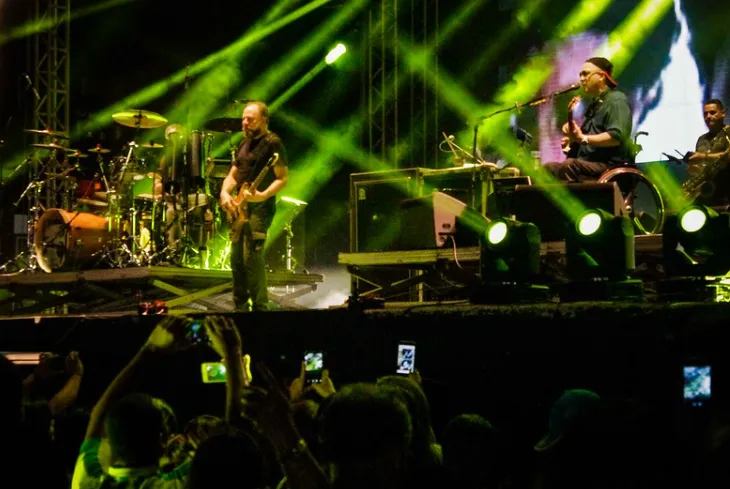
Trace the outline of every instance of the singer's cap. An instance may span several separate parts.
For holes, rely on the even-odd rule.
[[[614,65],[607,58],[601,57],[594,57],[587,60],[585,62],[590,63],[597,67],[603,71],[606,77],[607,83],[610,87],[614,88],[618,86],[618,84],[612,77]]]

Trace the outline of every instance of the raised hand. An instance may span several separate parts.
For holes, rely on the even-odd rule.
[[[84,367],[79,355],[78,351],[72,351],[67,356],[65,360],[65,370],[68,375],[74,375],[83,376],[84,371]]]
[[[186,322],[183,318],[168,315],[163,318],[154,329],[143,347],[146,351],[163,352],[172,352],[180,350],[190,346],[190,342],[184,338],[184,331]]]
[[[207,316],[204,322],[204,326],[211,341],[211,346],[222,358],[226,358],[233,354],[240,353],[242,349],[242,341],[235,323],[231,318],[223,316]]]

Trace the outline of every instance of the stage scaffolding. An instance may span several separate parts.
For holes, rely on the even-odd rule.
[[[438,45],[438,0],[379,0],[374,2],[368,14],[365,44],[367,52],[367,67],[364,78],[364,92],[368,126],[367,140],[370,156],[386,163],[394,168],[427,167],[435,168],[438,156],[437,148],[439,131],[438,116],[439,95],[430,88],[438,83],[438,67],[435,54],[426,58],[426,62],[415,70],[409,70],[403,59],[403,54],[399,41],[413,49],[436,49]]]

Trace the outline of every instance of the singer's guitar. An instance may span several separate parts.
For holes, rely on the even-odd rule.
[[[569,132],[572,130],[573,122],[573,112],[575,108],[581,100],[580,96],[575,97],[569,102],[568,107],[567,124]],[[580,148],[580,143],[576,142],[572,142],[568,141],[567,145],[564,145],[562,149],[567,158],[573,158],[577,157],[579,146]]]
[[[245,198],[244,194],[244,190],[248,190],[251,192],[256,191],[268,172],[276,163],[279,157],[279,153],[274,153],[259,173],[253,182],[249,184],[243,183],[236,196],[232,199],[235,206],[234,211],[226,211],[226,215],[230,231],[230,239],[234,244],[240,239],[242,230],[245,223],[249,220],[248,203]]]

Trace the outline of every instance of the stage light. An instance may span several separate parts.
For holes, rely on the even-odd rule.
[[[634,240],[633,227],[629,216],[615,216],[601,209],[593,209],[585,212],[576,219],[575,225],[566,235],[566,262],[569,277],[574,280],[586,280],[601,279],[622,280],[627,278],[635,267]]]
[[[730,269],[730,214],[725,212],[719,213],[711,208],[700,205],[691,205],[682,209],[677,215],[667,217],[662,237],[664,262],[666,274],[670,277],[714,277],[726,275]]]
[[[503,241],[507,237],[508,227],[505,221],[496,221],[489,225],[486,233],[487,241],[490,245],[497,245]]]
[[[325,60],[326,64],[330,65],[332,64],[343,55],[346,53],[346,47],[343,43],[339,43],[326,55]]]
[[[501,218],[490,222],[484,230],[480,242],[480,276],[481,286],[477,287],[471,299],[473,303],[509,303],[513,302],[546,300],[549,289],[535,283],[540,275],[540,252],[541,236],[538,227],[531,223],[525,223],[510,219]]]
[[[638,299],[643,297],[643,286],[641,280],[629,280],[635,266],[634,232],[632,222],[628,216],[617,216],[600,209],[590,209],[579,216],[568,230],[565,240],[566,254],[566,267],[569,281],[555,286],[562,301],[624,299],[633,298]]]

